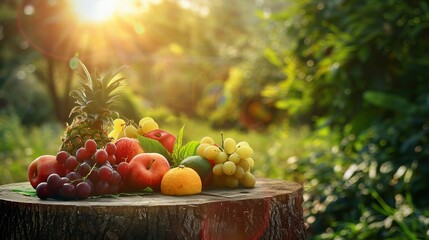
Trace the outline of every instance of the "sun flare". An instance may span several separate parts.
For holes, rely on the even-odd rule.
[[[69,0],[74,11],[80,21],[87,22],[101,22],[105,21],[114,16],[118,7],[120,1],[116,0],[89,0],[91,1],[85,0]]]

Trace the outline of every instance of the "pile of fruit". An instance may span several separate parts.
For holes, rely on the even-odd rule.
[[[65,200],[84,199],[89,197],[125,193],[140,192],[148,189],[168,195],[186,195],[200,193],[203,188],[235,188],[242,187],[251,188],[255,186],[256,180],[251,171],[254,164],[253,151],[247,142],[237,142],[231,138],[223,138],[222,133],[220,144],[215,143],[212,137],[205,136],[199,141],[193,141],[183,144],[183,127],[177,135],[161,129],[156,121],[149,117],[144,117],[136,124],[131,120],[125,120],[119,117],[113,120],[114,113],[112,106],[119,96],[118,88],[123,78],[116,78],[121,69],[101,76],[97,73],[91,75],[83,63],[76,57],[70,61],[70,67],[75,70],[80,66],[85,74],[78,73],[81,78],[80,87],[70,93],[76,104],[70,114],[74,118],[64,133],[60,150],[56,155],[43,155],[32,161],[28,168],[28,179],[40,199],[52,198]]]

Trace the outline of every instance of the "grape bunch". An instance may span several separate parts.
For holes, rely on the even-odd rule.
[[[237,142],[232,138],[227,138],[223,139],[221,146],[216,145],[211,137],[206,136],[201,139],[197,150],[197,154],[215,163],[212,169],[213,175],[214,175],[212,181],[215,186],[221,187],[236,188],[240,186],[240,185],[249,188],[254,187],[256,183],[256,178],[250,171],[254,165],[253,154],[253,150],[246,141]]]
[[[65,151],[61,151],[57,153],[56,158],[57,162],[63,165],[67,170],[67,175],[62,177],[55,173],[49,175],[46,182],[39,183],[36,189],[37,196],[42,199],[51,198],[66,200],[81,199],[85,199],[91,196],[111,194],[116,194],[125,190],[126,186],[125,181],[129,171],[129,166],[127,162],[122,162],[117,165],[115,155],[116,149],[116,145],[112,143],[108,143],[104,148],[98,149],[97,144],[94,140],[90,139],[85,142],[85,146],[79,149],[74,156]]]

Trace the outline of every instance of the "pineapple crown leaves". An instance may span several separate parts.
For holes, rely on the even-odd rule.
[[[114,78],[127,66],[123,66],[102,76],[97,72],[92,76],[85,65],[76,57],[73,57],[70,62],[70,66],[73,70],[77,69],[79,65],[83,68],[84,74],[77,72],[75,72],[80,78],[79,84],[80,88],[71,91],[69,95],[75,99],[76,106],[71,110],[70,115],[80,120],[90,121],[92,122],[101,121],[102,125],[107,125],[111,123],[113,114],[120,115],[116,112],[111,110],[112,105],[116,102],[119,97],[119,87],[124,79],[124,77]]]

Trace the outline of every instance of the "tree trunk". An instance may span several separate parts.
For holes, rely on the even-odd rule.
[[[208,190],[196,195],[188,196],[167,196],[157,193],[150,193],[140,196],[131,196],[92,198],[82,201],[71,201],[41,200],[36,197],[25,196],[12,190],[17,188],[30,187],[29,183],[17,183],[0,186],[0,232],[3,239],[156,239],[277,239],[306,239],[306,231],[303,218],[303,191],[302,186],[296,183],[271,179],[258,179],[255,188],[249,189],[242,188],[230,190]]]

